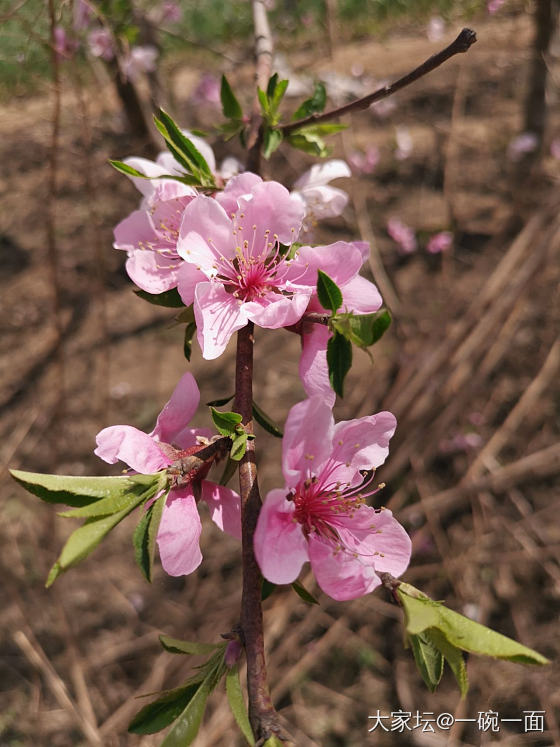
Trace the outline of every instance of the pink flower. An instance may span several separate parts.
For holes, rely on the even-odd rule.
[[[365,504],[365,499],[377,491],[371,489],[373,475],[364,476],[364,469],[369,473],[384,462],[388,453],[388,445],[397,423],[389,411],[335,425],[331,410],[318,396],[293,406],[286,421],[282,459],[285,488],[270,490],[262,507],[255,534],[255,554],[264,577],[276,584],[288,584],[296,580],[304,563],[309,560],[321,590],[336,600],[348,600],[367,594],[381,584],[379,573],[388,572],[395,576],[401,575],[409,564],[412,544],[406,532],[387,509],[375,509]]]
[[[495,14],[504,4],[506,0],[488,0],[487,5],[487,9],[489,14]]]
[[[369,244],[365,242],[344,242],[340,241],[326,247],[301,247],[298,253],[298,260],[305,264],[306,270],[298,282],[302,283],[316,281],[318,269],[323,270],[338,286],[342,293],[343,299],[339,312],[352,312],[356,314],[369,314],[378,311],[382,304],[382,299],[376,286],[358,273],[369,255]],[[326,404],[333,407],[336,397],[330,385],[326,355],[328,341],[332,334],[326,326],[318,323],[305,323],[302,332],[302,353],[299,365],[299,374],[306,393],[309,397],[320,394]],[[316,292],[313,292],[306,312],[323,314],[327,313],[319,302]]]
[[[523,156],[536,150],[538,146],[539,142],[538,136],[532,132],[524,132],[512,139],[508,146],[508,156],[511,161],[516,162],[522,159]]]
[[[133,47],[127,55],[123,59],[121,65],[122,72],[125,78],[133,82],[137,81],[142,73],[148,73],[156,70],[156,62],[158,55],[158,50],[154,47],[149,45]]]
[[[164,180],[151,182],[136,177],[136,181],[149,185],[150,189],[141,209],[134,212],[118,224],[114,230],[114,248],[127,251],[128,255],[126,269],[129,276],[138,287],[150,293],[158,294],[177,286],[179,266],[184,263],[177,252],[177,242],[184,210],[197,194],[192,188],[172,180]],[[149,166],[143,170],[149,173]]]
[[[190,101],[195,104],[207,104],[216,105],[220,104],[220,84],[218,78],[211,73],[205,72],[201,76],[197,85],[190,97]]]
[[[351,171],[345,161],[338,159],[334,159],[313,166],[294,182],[292,195],[301,201],[305,209],[306,228],[308,228],[318,220],[330,217],[336,217],[342,213],[349,199],[348,194],[339,188],[328,186],[331,181],[338,178],[351,176]]]
[[[355,170],[364,174],[369,174],[373,173],[379,161],[380,157],[379,147],[372,145],[366,149],[365,154],[359,151],[355,151],[350,155],[349,160],[352,166]]]
[[[289,247],[298,237],[304,212],[302,204],[277,182],[264,182],[255,174],[243,173],[229,181],[224,191],[214,199],[200,195],[188,205],[184,213],[177,250],[185,261],[178,274],[178,290],[186,306],[193,303],[199,342],[205,358],[214,359],[223,352],[232,334],[246,325],[249,319],[261,327],[276,328],[292,325],[300,319],[306,308],[313,289],[298,282],[303,270],[296,260],[288,259],[282,245]]]
[[[60,60],[68,60],[73,56],[79,45],[78,41],[69,38],[64,28],[60,26],[56,26],[54,30],[54,46],[57,57]]]
[[[387,231],[390,236],[400,247],[403,253],[408,254],[414,252],[417,248],[417,242],[414,232],[411,228],[398,218],[394,217],[387,222]]]
[[[198,406],[200,395],[195,379],[189,372],[182,377],[169,400],[158,417],[154,430],[149,435],[129,425],[118,425],[103,429],[96,437],[97,445],[95,452],[104,461],[113,464],[120,460],[137,472],[151,474],[170,467],[176,460],[197,452],[201,447],[201,440],[211,434],[207,430],[189,428],[188,423]],[[201,525],[192,481],[172,488],[167,497],[157,536],[159,551],[164,571],[173,576],[186,575],[195,570],[202,560],[199,544]],[[199,475],[194,482],[201,499],[207,503],[212,519],[219,528],[235,537],[240,538],[240,500],[238,495],[230,489],[206,480]]]
[[[426,252],[433,254],[440,253],[447,250],[452,246],[453,240],[453,236],[451,232],[447,231],[443,231],[432,236],[429,240],[426,247]]]
[[[430,42],[436,42],[441,41],[444,35],[445,29],[445,23],[443,19],[439,16],[435,16],[430,18],[427,29],[427,37]]]
[[[176,23],[180,21],[182,16],[182,10],[179,4],[173,0],[165,0],[160,7],[160,14],[161,22]]]
[[[395,157],[399,160],[406,160],[411,154],[413,150],[413,142],[408,128],[398,126],[396,129],[396,143],[397,147],[395,151]]]
[[[107,62],[114,58],[114,51],[112,35],[108,29],[103,27],[104,28],[94,28],[88,35],[88,45],[90,53],[95,57],[99,57]]]

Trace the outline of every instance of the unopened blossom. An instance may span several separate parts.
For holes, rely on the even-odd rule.
[[[432,236],[429,240],[426,246],[426,250],[428,253],[435,254],[446,251],[452,246],[453,240],[453,236],[451,232],[447,231],[443,231]]]
[[[251,321],[262,327],[277,328],[292,325],[300,319],[306,308],[313,289],[298,282],[303,271],[296,259],[289,259],[281,246],[291,246],[298,238],[304,213],[303,204],[277,182],[264,182],[254,174],[244,173],[230,180],[224,191],[214,198],[199,196],[188,205],[184,213],[177,250],[184,261],[178,276],[178,290],[186,306],[193,303],[199,342],[205,358],[214,359],[223,352],[232,334]]]
[[[194,189],[179,182],[171,180],[147,182],[153,186],[148,197],[141,207],[118,224],[114,230],[114,248],[127,251],[126,269],[129,276],[138,287],[150,293],[158,294],[177,286],[178,272],[182,260],[177,251],[177,242],[185,208],[197,195]]]
[[[538,136],[532,132],[524,132],[513,138],[508,145],[508,156],[511,161],[516,162],[522,159],[523,156],[536,150],[538,146],[539,142]]]
[[[305,562],[309,561],[321,590],[336,600],[349,600],[367,594],[381,584],[380,573],[387,572],[397,577],[407,569],[411,552],[411,542],[406,532],[387,509],[375,509],[366,504],[366,499],[377,491],[372,488],[373,470],[384,462],[388,454],[389,441],[396,427],[395,416],[387,412],[335,424],[331,409],[317,396],[301,402],[291,409],[285,425],[282,462],[285,488],[269,491],[260,513],[255,534],[255,554],[263,576],[273,583],[288,584],[296,580]]]
[[[158,51],[153,45],[133,46],[129,53],[125,55],[121,62],[121,70],[125,78],[133,82],[137,81],[141,74],[155,71]]]
[[[206,429],[191,429],[188,424],[199,404],[200,394],[195,379],[189,372],[182,377],[169,400],[158,417],[155,427],[151,433],[147,434],[129,425],[118,425],[103,429],[96,437],[97,445],[95,452],[100,458],[111,464],[121,460],[137,473],[152,474],[171,467],[177,460],[194,454],[202,448],[205,440],[212,434]],[[239,495],[228,488],[204,479],[205,474],[200,474],[171,488],[165,502],[157,536],[157,542],[163,568],[169,575],[176,576],[189,574],[197,568],[202,559],[199,542],[202,527],[197,507],[197,498],[207,503],[212,519],[219,528],[237,538],[241,535]]]
[[[303,203],[305,211],[305,225],[308,229],[318,220],[330,217],[335,217],[341,214],[348,203],[349,197],[347,193],[338,188],[330,186],[330,182],[338,178],[351,176],[351,170],[345,161],[339,159],[335,159],[314,165],[295,181],[291,194]]]
[[[326,247],[301,247],[298,254],[299,261],[305,264],[306,271],[299,281],[304,283],[316,280],[319,268],[326,273],[338,286],[342,294],[342,304],[337,311],[342,313],[351,312],[358,315],[370,314],[379,310],[382,304],[382,298],[376,286],[358,273],[369,256],[369,244],[365,242],[344,242],[340,241]],[[324,402],[333,407],[336,396],[330,384],[326,354],[328,341],[333,334],[325,325],[311,322],[304,322],[301,332],[302,336],[302,353],[299,364],[299,375],[306,393],[309,397],[320,394]],[[329,313],[321,305],[316,292],[312,293],[306,313],[325,314]]]
[[[397,243],[404,254],[409,254],[413,252],[417,249],[417,243],[414,230],[398,218],[392,216],[387,223],[387,231],[390,237]]]
[[[87,38],[89,50],[93,57],[98,57],[106,61],[109,61],[113,59],[115,54],[112,35],[108,29],[104,27],[102,28],[96,28],[91,30]]]

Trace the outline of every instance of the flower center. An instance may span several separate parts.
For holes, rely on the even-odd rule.
[[[339,537],[337,527],[343,526],[365,502],[365,497],[371,493],[363,494],[363,489],[368,486],[373,478],[373,474],[358,486],[354,487],[337,483],[333,485],[321,485],[318,479],[314,476],[306,480],[297,487],[295,493],[290,496],[294,503],[294,518],[301,526],[306,535],[315,532],[327,538],[339,543]]]

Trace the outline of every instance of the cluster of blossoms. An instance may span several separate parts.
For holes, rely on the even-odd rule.
[[[263,328],[291,327],[302,335],[302,353],[299,370],[308,399],[294,406],[287,417],[283,446],[284,488],[270,491],[264,503],[255,535],[255,553],[264,576],[274,583],[292,583],[309,560],[321,588],[334,599],[350,599],[369,592],[381,582],[378,573],[402,574],[410,559],[410,539],[388,509],[373,509],[364,501],[376,492],[371,487],[375,469],[384,462],[396,423],[393,415],[387,412],[335,425],[332,413],[335,397],[329,381],[326,351],[331,330],[316,320],[327,315],[316,292],[319,268],[338,285],[343,298],[339,311],[367,314],[377,311],[383,303],[376,286],[358,274],[369,252],[367,243],[340,241],[319,247],[298,243],[317,218],[340,214],[348,200],[344,192],[327,184],[333,178],[350,175],[347,165],[337,160],[315,167],[296,182],[294,192],[249,172],[236,173],[238,165],[230,161],[218,169],[213,154],[205,142],[187,133],[223,188],[209,195],[165,176],[181,175],[181,170],[170,154],[161,154],[155,162],[131,157],[125,163],[152,179],[130,177],[142,194],[141,206],[115,228],[115,248],[126,251],[128,276],[143,290],[155,295],[176,288],[186,306],[192,305],[203,357],[210,360],[222,355],[233,333],[251,321]],[[212,434],[186,426],[199,404],[199,391],[192,375],[184,375],[149,436],[129,426],[114,426],[98,433],[97,455],[111,463],[121,460],[138,472],[149,473],[176,467],[185,455],[195,455],[211,442]],[[214,523],[234,537],[240,534],[240,499],[233,491],[205,479],[211,462],[170,488],[157,538],[163,568],[172,575],[189,574],[200,562],[198,500],[208,503]]]

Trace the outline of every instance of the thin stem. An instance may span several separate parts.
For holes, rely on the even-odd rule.
[[[371,104],[386,98],[431,72],[452,57],[459,53],[465,53],[476,41],[476,34],[472,29],[464,28],[453,42],[443,50],[429,58],[423,63],[412,71],[392,84],[381,88],[366,96],[330,111],[320,114],[316,114],[278,128],[285,137],[305,126],[312,125],[331,120],[356,110],[366,110]]]
[[[256,72],[256,83],[259,88],[266,90],[271,72],[273,52],[272,38],[266,10],[263,0],[252,0],[255,37]],[[251,117],[247,139],[248,156],[247,163],[247,170],[260,174],[260,160],[262,140],[262,117],[258,98],[256,95]]]

